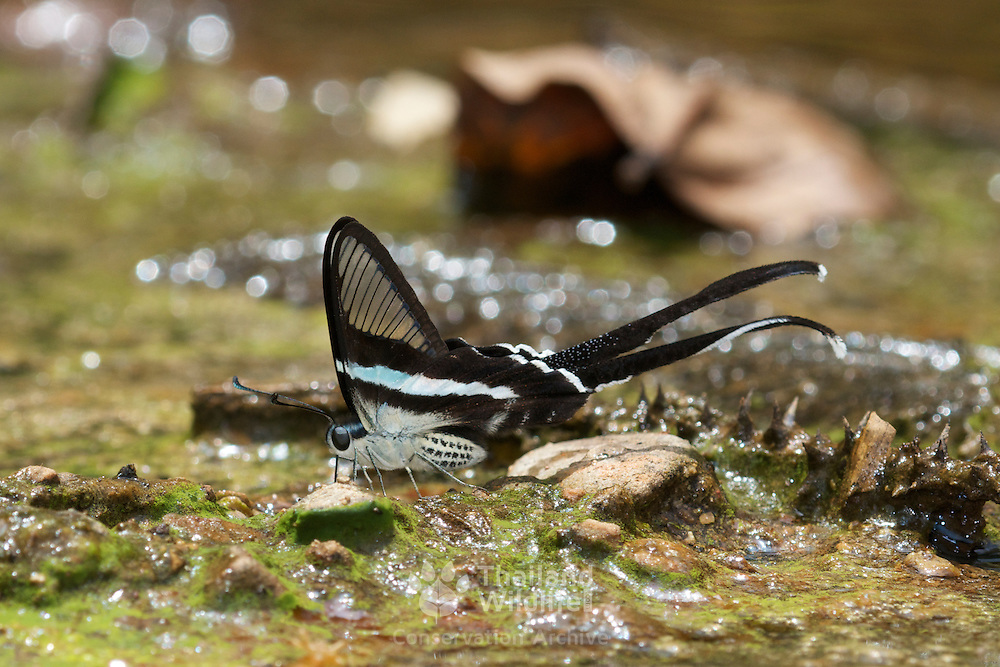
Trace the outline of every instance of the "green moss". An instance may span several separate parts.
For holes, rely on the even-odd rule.
[[[172,513],[223,518],[228,518],[228,512],[216,502],[208,499],[204,488],[197,484],[186,480],[168,480],[164,484],[170,484],[156,495],[154,500],[149,507],[149,518],[154,520],[160,518],[168,513]]]
[[[385,497],[344,507],[316,510],[303,510],[292,508],[284,512],[275,526],[275,535],[298,544],[308,544],[315,540],[335,540],[351,549],[370,552],[388,543],[394,535],[394,510],[392,502]]]
[[[40,604],[51,603],[60,594],[104,580],[121,577],[134,581],[152,579],[152,573],[143,550],[132,542],[109,531],[89,517],[74,511],[59,511],[39,508],[11,507],[0,511],[0,531],[4,536],[6,558],[0,565],[0,596]]]
[[[805,452],[801,448],[776,450],[771,450],[758,443],[744,444],[731,440],[713,449],[711,459],[717,468],[717,476],[732,506],[767,516],[786,510],[795,499],[798,491],[808,472]]]
[[[38,610],[0,601],[0,624],[4,629],[5,642],[0,648],[0,658],[5,664],[86,665],[106,665],[117,659],[129,664],[202,664],[207,659],[219,667],[244,667],[248,664],[288,664],[303,656],[310,641],[321,646],[334,640],[328,628],[302,623],[286,612],[272,612],[265,615],[250,608],[228,617],[219,616],[207,623],[203,611],[159,604],[159,611],[153,611],[141,589],[137,597],[108,589],[99,593],[63,593],[55,603]],[[269,632],[259,632],[265,622]]]
[[[35,507],[57,510],[74,509],[92,516],[109,527],[130,519],[157,521],[168,513],[208,516],[226,518],[227,512],[216,503],[208,499],[205,489],[199,485],[184,479],[158,480],[130,480],[111,478],[85,478],[79,477],[54,485],[37,485],[7,477],[0,484],[0,490],[8,497]]]

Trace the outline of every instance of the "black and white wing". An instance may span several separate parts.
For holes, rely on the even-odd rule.
[[[528,346],[503,344],[484,347],[475,347],[449,341],[450,353],[435,358],[423,372],[427,377],[448,378],[447,387],[440,385],[440,392],[425,392],[422,406],[428,410],[447,410],[451,415],[450,430],[472,438],[524,425],[555,424],[570,418],[586,401],[590,394],[644,372],[672,363],[717,346],[724,341],[755,331],[787,326],[799,326],[816,330],[828,338],[838,356],[844,355],[844,345],[835,332],[818,322],[797,316],[777,316],[725,328],[656,347],[640,349],[661,328],[683,316],[705,306],[778,279],[801,274],[824,276],[826,271],[821,265],[806,261],[789,261],[742,271],[717,281],[695,295],[607,333],[559,352],[537,352]]]
[[[419,373],[437,356],[447,352],[448,348],[409,284],[383,245],[372,232],[352,218],[343,216],[333,227],[327,239],[323,263],[324,297],[331,343],[339,382],[344,398],[369,432],[378,429],[374,412],[386,399],[386,389]]]
[[[538,352],[525,345],[501,344],[476,348],[457,338],[444,342],[409,284],[376,236],[352,218],[343,218],[331,229],[324,258],[324,295],[337,371],[344,397],[367,431],[399,436],[442,432],[473,440],[522,425],[553,424],[568,420],[593,392],[646,371],[683,359],[750,331],[793,325],[815,329],[829,338],[840,356],[844,345],[831,329],[815,321],[793,316],[779,316],[726,328],[654,348],[640,349],[660,328],[702,307],[772,281],[799,274],[825,275],[822,265],[805,261],[782,262],[740,272],[715,282],[697,294],[622,327],[559,352]]]
[[[437,432],[448,433],[474,439],[523,424],[552,423],[566,420],[584,403],[589,392],[571,372],[545,365],[543,356],[526,346],[497,345],[478,349],[458,339],[443,341],[410,285],[377,237],[354,219],[345,217],[334,225],[327,240],[324,258],[324,293],[330,336],[338,377],[345,400],[368,432],[400,436]]]

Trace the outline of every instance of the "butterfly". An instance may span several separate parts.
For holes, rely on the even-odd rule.
[[[705,306],[778,279],[803,273],[825,277],[825,267],[811,261],[788,261],[740,271],[713,283],[698,293],[630,323],[560,351],[537,351],[525,344],[472,345],[460,338],[443,339],[407,280],[376,235],[353,218],[343,217],[333,225],[326,242],[322,266],[325,307],[338,382],[353,419],[341,425],[323,410],[292,398],[245,387],[234,377],[234,387],[267,397],[275,404],[302,408],[324,415],[330,422],[325,439],[334,456],[335,479],[341,458],[360,468],[372,485],[367,470],[372,467],[381,479],[381,470],[405,469],[416,489],[412,471],[436,470],[465,485],[448,471],[482,462],[487,453],[480,444],[488,436],[519,427],[562,423],[584,405],[591,394],[642,373],[684,359],[748,332],[793,325],[814,329],[828,338],[839,358],[845,354],[844,342],[828,326],[798,316],[775,316],[640,350],[664,326]]]

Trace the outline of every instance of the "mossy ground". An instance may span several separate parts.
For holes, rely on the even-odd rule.
[[[246,492],[266,507],[273,492],[287,498],[330,476],[322,443],[245,445],[189,438],[191,388],[243,376],[306,383],[333,377],[323,312],[249,297],[242,290],[138,281],[134,271],[137,261],[240,238],[255,229],[278,234],[318,230],[348,213],[383,231],[469,233],[452,202],[446,141],[436,141],[409,155],[395,155],[358,137],[341,137],[301,98],[277,119],[249,109],[242,73],[181,62],[148,78],[130,71],[88,130],[62,120],[67,90],[81,87],[70,68],[0,65],[0,281],[5,333],[0,340],[0,445],[5,475],[32,463],[95,478],[135,462],[141,477],[192,479],[185,491],[148,511],[150,525],[167,513],[230,516],[201,497],[200,484]],[[305,557],[307,547],[274,540],[244,547],[286,590],[270,597],[244,592],[220,599],[204,593],[208,571],[226,547],[150,536],[151,525],[114,529],[125,514],[105,515],[110,535],[82,545],[82,561],[67,570],[57,560],[24,570],[29,581],[0,589],[0,657],[11,664],[189,664],[398,663],[450,664],[509,659],[512,645],[521,664],[548,664],[568,658],[709,665],[790,660],[997,663],[997,574],[963,565],[959,580],[920,576],[900,565],[901,548],[919,548],[919,538],[884,531],[876,524],[819,526],[816,536],[782,536],[781,521],[749,526],[746,534],[769,539],[780,554],[741,570],[723,565],[720,556],[691,576],[644,571],[615,555],[588,554],[562,540],[562,532],[587,511],[536,488],[488,496],[448,495],[393,506],[396,537],[380,551],[357,554],[352,565],[317,566]],[[1000,213],[986,186],[1000,169],[1000,154],[989,146],[956,143],[903,127],[885,126],[868,132],[874,151],[893,173],[912,208],[897,219],[845,228],[837,245],[756,246],[746,255],[704,256],[695,237],[622,225],[612,249],[576,244],[566,248],[491,232],[495,253],[620,280],[665,276],[681,294],[739,268],[801,255],[821,261],[831,270],[823,289],[794,283],[767,291],[773,310],[812,314],[838,330],[1000,345],[1000,274],[995,269]],[[425,563],[438,576],[450,564],[457,573],[556,571],[573,577],[527,591],[561,602],[561,611],[541,615],[518,608],[487,611],[472,600],[447,616],[432,617],[420,609],[420,591],[405,584]],[[778,473],[734,500],[744,511],[780,513],[788,499],[772,487],[800,477],[795,467],[755,475]],[[818,388],[814,426],[838,439],[843,398]],[[332,189],[324,177],[330,162],[355,159],[366,174],[360,188]],[[109,185],[99,198],[84,195],[83,180],[95,173]],[[972,416],[973,428],[998,432],[996,413]],[[275,519],[265,513],[242,523],[267,532]],[[590,591],[594,607],[588,615],[569,608]],[[222,179],[208,167],[221,160],[232,167]],[[633,526],[627,538],[654,537],[645,526]],[[593,591],[574,577],[590,568]],[[525,592],[525,586],[509,586],[507,600]]]

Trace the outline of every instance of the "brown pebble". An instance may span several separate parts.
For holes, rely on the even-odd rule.
[[[655,525],[671,523],[693,523],[701,513],[710,512],[715,514],[726,505],[725,497],[712,469],[701,454],[687,441],[667,433],[627,433],[549,444],[525,454],[508,469],[510,476],[528,475],[557,481],[562,497],[574,503],[587,496],[592,499],[592,510],[603,518],[622,524],[636,519]]]
[[[703,569],[703,562],[696,552],[681,543],[663,539],[651,538],[635,540],[626,544],[623,554],[627,559],[647,569],[659,572],[687,574],[696,569]]]
[[[307,549],[306,554],[309,559],[315,562],[325,565],[352,565],[354,557],[351,551],[335,540],[328,540],[324,541],[314,540]]]
[[[712,512],[703,512],[699,517],[699,522],[703,525],[712,525],[715,521],[715,514]]]
[[[616,547],[621,544],[622,531],[620,526],[614,523],[601,521],[593,519],[586,519],[570,527],[570,539],[579,546],[591,546]]]
[[[217,499],[217,503],[228,511],[230,515],[237,514],[236,518],[247,517],[253,516],[254,512],[252,505],[243,494],[237,494],[229,492],[222,492],[226,495],[219,495]]]
[[[287,590],[278,578],[248,552],[241,547],[228,547],[218,562],[207,585],[209,590],[223,597],[243,591],[261,595],[279,596]]]
[[[21,469],[14,476],[18,478],[26,480],[36,484],[53,485],[57,485],[61,482],[58,473],[54,470],[48,467],[36,465],[32,465]]]
[[[904,563],[921,575],[934,577],[949,578],[953,578],[959,576],[960,572],[959,568],[949,561],[929,551],[915,551],[908,554],[904,559]]]

